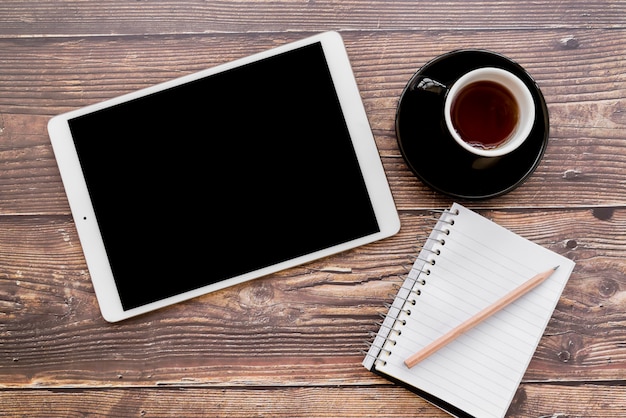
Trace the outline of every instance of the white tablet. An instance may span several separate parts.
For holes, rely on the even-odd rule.
[[[107,321],[117,321],[393,235],[399,230],[399,219],[341,36],[328,32],[55,117],[49,122],[48,130],[102,314]]]

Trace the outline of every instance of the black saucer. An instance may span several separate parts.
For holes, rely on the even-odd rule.
[[[416,176],[431,188],[454,198],[469,199],[485,199],[502,195],[516,188],[530,176],[539,164],[548,142],[549,126],[549,117],[544,97],[533,79],[520,65],[501,55],[487,50],[464,49],[444,54],[427,63],[413,75],[401,95],[396,115],[396,131],[398,144],[405,161]],[[515,74],[528,86],[536,104],[535,122],[529,138],[517,149],[504,157],[486,158],[479,157],[461,148],[447,132],[443,115],[444,95],[416,88],[416,84],[425,77],[435,80],[449,86],[464,73],[485,66],[504,68]]]

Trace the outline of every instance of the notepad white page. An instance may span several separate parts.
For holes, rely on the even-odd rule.
[[[409,274],[404,286],[414,285],[420,292],[419,296],[409,296],[397,321],[388,321],[397,330],[390,333],[378,360],[374,365],[376,369],[445,401],[476,417],[504,417],[575,264],[570,260],[528,240],[455,203],[450,212],[459,211],[458,215],[443,214]],[[510,305],[410,369],[403,362],[407,358],[534,276],[559,265],[556,272],[542,284]],[[392,310],[396,309],[407,297],[406,292],[397,296]],[[424,264],[424,260],[435,260],[435,265]]]

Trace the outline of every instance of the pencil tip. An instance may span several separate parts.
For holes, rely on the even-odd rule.
[[[558,265],[554,267],[553,270],[557,270],[560,266],[561,265]]]

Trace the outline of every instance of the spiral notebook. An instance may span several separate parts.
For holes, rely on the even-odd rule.
[[[574,262],[526,239],[456,203],[442,213],[398,292],[363,361],[366,368],[406,387],[453,416],[483,418],[504,417],[574,267]],[[537,274],[556,266],[560,267],[542,284],[411,368],[405,367],[404,360],[437,338],[477,313]]]

